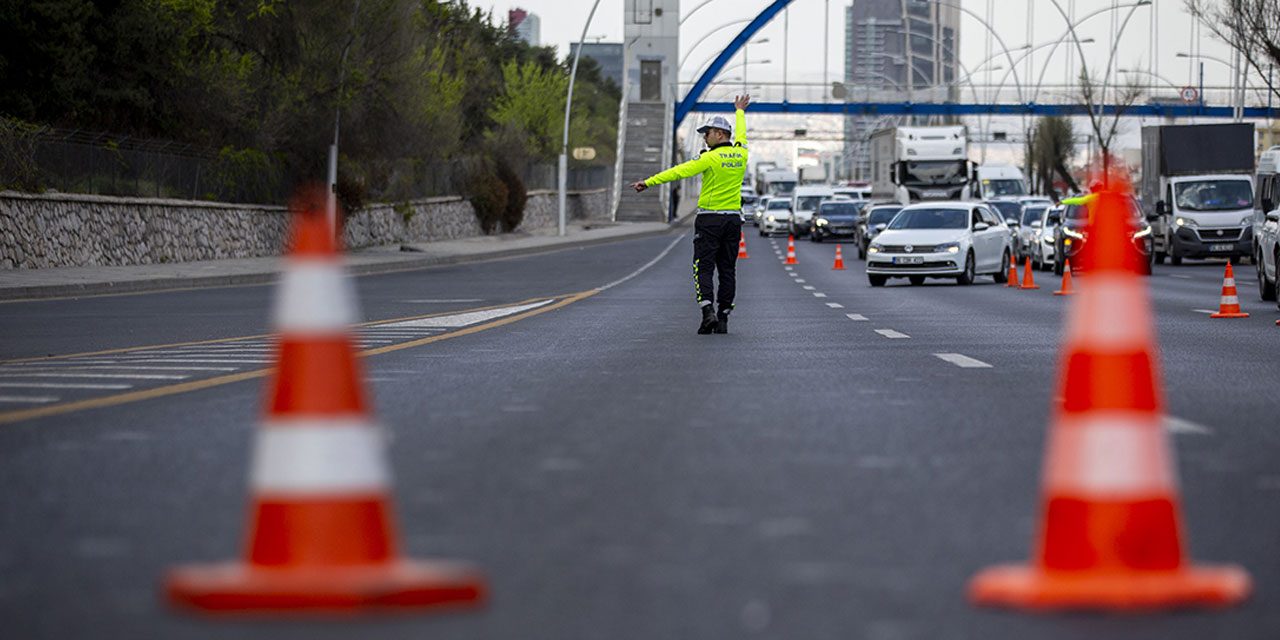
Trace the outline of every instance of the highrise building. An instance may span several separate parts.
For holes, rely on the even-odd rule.
[[[620,88],[623,82],[624,54],[624,47],[622,43],[598,43],[584,43],[582,47],[582,58],[592,58],[599,65],[602,77],[611,79]],[[572,59],[577,52],[579,44],[573,41],[570,45],[569,59]]]
[[[509,17],[508,28],[516,37],[533,46],[541,46],[540,37],[540,19],[537,15],[521,9],[514,9],[509,11]]]
[[[957,7],[924,0],[857,0],[845,9],[845,80],[849,101],[892,102],[937,102],[952,99],[956,91],[960,12]],[[867,138],[876,129],[901,123],[902,117],[848,116],[845,125],[847,176],[857,181],[869,178],[869,149]]]

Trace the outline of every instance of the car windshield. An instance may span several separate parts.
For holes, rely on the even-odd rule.
[[[1251,206],[1252,202],[1252,184],[1245,180],[1202,180],[1175,184],[1175,198],[1178,209],[1193,211],[1212,211],[1235,210]]]
[[[1082,223],[1088,221],[1088,209],[1085,205],[1075,204],[1066,205],[1062,217],[1065,220],[1071,220],[1077,223]],[[1138,218],[1142,217],[1140,209],[1135,200],[1129,197],[1128,201],[1131,217]]]
[[[1021,205],[1016,202],[1010,201],[995,201],[986,203],[990,208],[996,211],[1002,220],[1014,219],[1018,219],[1020,209]]]
[[[1028,226],[1033,222],[1040,220],[1042,215],[1047,208],[1046,206],[1035,206],[1027,205],[1023,212],[1022,224]]]
[[[790,205],[789,201],[785,200],[771,200],[768,204],[768,210],[782,210],[789,209]]]
[[[1025,195],[1025,190],[1021,180],[1015,179],[995,179],[991,180],[983,180],[983,192],[991,195],[1000,196],[1014,196]]]
[[[914,209],[901,211],[893,218],[888,227],[891,230],[918,229],[964,229],[968,227],[969,211],[962,209]]]
[[[868,217],[868,224],[872,226],[879,224],[886,224],[900,211],[902,207],[877,207],[872,209]]]
[[[811,211],[816,210],[819,204],[830,196],[819,196],[797,196],[797,210],[804,211]]]
[[[853,216],[857,214],[859,208],[857,203],[849,201],[843,202],[831,202],[823,203],[820,208],[820,214],[824,216]]]

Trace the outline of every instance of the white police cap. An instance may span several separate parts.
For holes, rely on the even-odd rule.
[[[719,115],[713,117],[702,126],[697,129],[698,134],[705,134],[708,129],[715,128],[722,129],[729,132],[732,132],[732,127],[726,117]]]

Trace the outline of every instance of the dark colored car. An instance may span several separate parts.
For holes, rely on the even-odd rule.
[[[812,242],[821,242],[829,238],[837,238],[846,237],[851,239],[856,237],[858,216],[864,202],[848,200],[831,200],[821,203],[814,217],[814,224],[811,236]]]
[[[896,203],[881,203],[868,205],[862,209],[857,226],[857,234],[855,240],[858,250],[858,259],[865,259],[871,240],[883,230],[897,213],[902,209],[903,205]]]
[[[1048,221],[1058,223],[1055,232],[1054,275],[1062,275],[1066,261],[1072,261],[1072,271],[1080,270],[1079,254],[1088,240],[1088,206],[1077,204],[1067,204],[1061,214],[1052,214]],[[1128,245],[1139,255],[1144,268],[1142,272],[1148,276],[1152,273],[1154,262],[1153,244],[1149,222],[1156,216],[1144,217],[1140,206],[1132,196],[1127,199],[1133,227]]]

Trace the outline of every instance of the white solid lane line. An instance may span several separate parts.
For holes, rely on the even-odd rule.
[[[66,383],[35,383],[13,382],[0,382],[0,387],[7,388],[29,388],[52,389],[83,389],[106,390],[120,390],[132,388],[132,385],[122,384],[88,384]]]
[[[1210,435],[1214,432],[1208,427],[1167,414],[1164,418],[1164,423],[1168,432],[1176,434]]]
[[[957,353],[935,353],[934,356],[951,363],[962,368],[992,368],[992,365],[970,357]]]
[[[1169,277],[1181,279],[1193,279],[1192,276],[1185,275],[1169,274]]]
[[[189,375],[161,374],[120,374],[88,372],[84,373],[70,372],[46,373],[42,372],[27,372],[9,373],[0,373],[0,376],[7,377],[65,378],[95,378],[104,379],[181,380],[189,378]]]
[[[1213,314],[1218,312],[1216,310],[1198,309],[1192,309],[1193,312],[1205,314]]]
[[[41,404],[55,402],[59,398],[51,396],[18,396],[0,395],[0,402],[17,403],[28,403]]]
[[[861,314],[854,313],[850,313],[845,315],[851,320],[856,321],[867,321],[868,319],[867,317]]]
[[[910,336],[891,329],[876,329],[875,332],[887,338],[894,339],[902,339],[909,338]]]
[[[36,369],[29,369],[25,371],[58,371],[73,368],[79,370],[147,370],[170,371],[236,371],[235,367],[200,367],[182,366],[178,367],[158,366],[106,365],[85,365],[72,361],[62,363],[37,363],[44,368]],[[7,368],[13,365],[5,365],[0,371],[9,372],[21,372],[24,370],[13,368]],[[55,364],[63,364],[67,366],[59,368],[49,368]],[[38,364],[36,363],[13,363],[17,364]]]
[[[825,304],[830,308],[839,309],[839,308],[843,308],[843,304],[833,302],[829,302]]]

